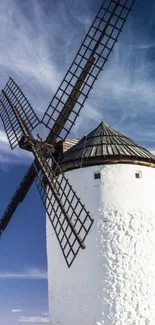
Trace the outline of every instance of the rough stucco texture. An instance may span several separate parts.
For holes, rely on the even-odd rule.
[[[155,315],[155,169],[142,166],[117,164],[119,165],[97,166],[80,169],[68,172],[67,175],[70,181],[94,217],[94,224],[85,242],[86,246],[86,250],[81,250],[70,269],[67,268],[58,243],[52,230],[51,225],[47,218],[47,244],[49,303],[50,321],[52,325],[98,325],[102,324],[107,325],[154,325]],[[101,171],[101,179],[95,181],[94,176],[95,171]],[[135,179],[135,173],[140,170],[143,178]]]

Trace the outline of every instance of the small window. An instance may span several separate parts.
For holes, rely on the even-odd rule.
[[[100,172],[95,172],[94,175],[94,179],[100,179],[101,177],[101,176]]]
[[[139,179],[142,178],[142,172],[141,171],[137,171],[135,174],[135,178]]]

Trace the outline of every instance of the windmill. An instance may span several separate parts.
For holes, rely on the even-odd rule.
[[[133,5],[134,0],[105,0],[97,14],[76,55],[71,65],[52,100],[44,114],[42,120],[39,120],[28,100],[22,91],[11,77],[0,94],[0,115],[12,150],[18,145],[21,149],[31,151],[34,156],[34,161],[28,170],[4,213],[0,222],[0,233],[2,234],[12,217],[17,207],[24,199],[33,182],[35,181],[40,195],[50,221],[53,227],[55,234],[68,267],[70,267],[81,249],[86,249],[85,242],[86,238],[93,226],[93,219],[85,206],[74,190],[59,164],[59,159],[63,153],[61,144],[66,140],[82,109],[88,96],[105,64],[116,43]],[[41,122],[50,131],[47,137],[44,141],[39,136],[35,139],[32,132]],[[54,215],[51,219],[51,211],[54,211]]]
[[[35,179],[43,203],[50,218],[49,208],[54,209],[54,203],[51,207],[51,192],[58,204],[60,213],[64,218],[58,233],[52,219],[51,221],[66,261],[69,267],[71,265],[80,248],[85,249],[84,241],[92,225],[93,220],[88,212],[62,172],[55,158],[55,154],[57,151],[57,140],[58,138],[64,141],[69,134],[98,76],[112,51],[134,2],[134,1],[110,1],[104,1],[91,26],[76,56],[57,91],[49,105],[41,121],[38,118],[29,102],[21,90],[11,77],[5,87],[1,92],[0,99],[0,115],[12,150],[18,145],[23,149],[31,151],[34,155],[35,160],[28,170],[4,213],[0,223],[0,232],[2,233],[8,224],[19,203],[23,200]],[[34,139],[32,132],[39,123],[42,123],[50,130],[46,140]],[[71,236],[67,238],[65,234],[67,226],[70,228],[70,232],[75,239],[70,240]],[[72,198],[74,202],[74,208],[68,198],[68,193],[72,193]],[[65,244],[61,241],[59,236],[61,229],[63,232],[63,240],[65,236]],[[65,256],[65,249],[67,242],[70,248]],[[60,216],[56,210],[56,215],[57,223],[59,223]],[[77,241],[78,247],[75,252],[72,248]],[[77,232],[76,227],[77,223],[81,223]],[[57,189],[62,192],[62,196],[58,195]],[[76,217],[76,221],[72,222],[73,216]],[[58,180],[60,173],[62,177]],[[44,180],[47,186],[44,186]]]

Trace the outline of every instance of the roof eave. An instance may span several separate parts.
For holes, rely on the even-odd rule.
[[[86,158],[86,156],[83,160],[79,159],[75,160],[75,159],[65,162],[60,163],[60,166],[61,168],[64,172],[72,170],[81,168],[94,166],[99,165],[118,164],[129,164],[145,166],[155,168],[155,160],[146,158],[131,157],[116,157],[118,156],[112,157],[102,156],[100,157],[92,157]]]

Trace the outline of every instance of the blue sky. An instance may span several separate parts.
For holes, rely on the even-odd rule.
[[[77,49],[95,14],[102,3],[102,0],[24,0],[0,0],[0,89],[4,86],[10,76],[14,78],[30,100],[34,108],[41,117],[76,53]],[[88,132],[103,120],[121,132],[132,138],[137,142],[155,152],[155,129],[154,125],[155,109],[155,33],[155,4],[153,0],[137,0],[119,41],[106,65],[104,70],[83,110],[71,135],[74,137],[83,135]],[[24,202],[20,206],[0,240],[0,325],[12,325],[33,323],[35,325],[48,322],[47,275],[45,228],[45,212],[34,184]],[[0,121],[0,213],[2,214],[32,159],[30,155],[18,149],[11,151],[7,142],[3,127]],[[45,131],[41,129],[41,135],[45,136]],[[87,117],[88,123],[83,123]]]

